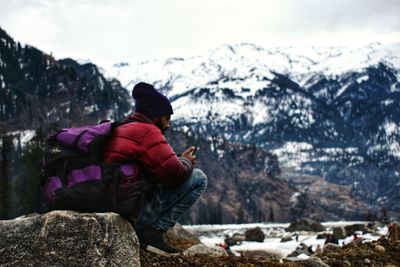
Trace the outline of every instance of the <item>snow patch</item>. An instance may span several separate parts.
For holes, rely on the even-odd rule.
[[[386,139],[389,149],[391,155],[399,159],[400,159],[400,141],[399,143],[400,137],[400,126],[393,122],[386,122],[383,126],[384,129],[386,134]]]
[[[365,75],[363,76],[362,76],[358,78],[356,79],[358,80],[356,80],[358,84],[360,84],[364,81],[368,81],[369,80],[369,76]]]
[[[95,104],[90,106],[84,107],[84,113],[85,115],[90,114],[97,111],[98,109],[98,108],[97,104]]]
[[[79,58],[74,60],[76,61],[76,62],[81,65],[90,64],[92,64],[92,61],[89,59]]]
[[[298,196],[300,196],[300,192],[295,192],[290,198],[290,202],[292,203],[296,203],[297,201]]]
[[[390,99],[388,99],[381,102],[384,106],[386,106],[390,105],[394,103],[394,100]]]
[[[3,75],[0,74],[0,88],[5,88],[6,86],[6,85],[4,81]],[[1,58],[0,60],[0,67],[1,65]]]
[[[22,130],[24,131],[19,131],[9,132],[8,134],[12,136],[14,136],[17,138],[13,138],[13,143],[14,147],[18,147],[19,145],[20,144],[22,148],[25,147],[28,142],[32,140],[33,136],[34,138],[36,134],[36,131],[34,130]]]

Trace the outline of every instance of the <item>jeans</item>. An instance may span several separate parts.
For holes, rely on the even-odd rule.
[[[189,178],[181,185],[172,187],[161,184],[157,184],[153,190],[149,198],[146,199],[145,203],[135,227],[136,230],[140,230],[147,226],[151,226],[156,229],[166,231],[173,226],[179,219],[196,201],[205,190],[207,185],[207,176],[199,169],[195,168]]]

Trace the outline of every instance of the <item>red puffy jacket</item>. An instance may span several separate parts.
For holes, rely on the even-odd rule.
[[[181,183],[187,179],[191,174],[193,167],[191,161],[184,157],[178,157],[166,140],[160,129],[147,117],[139,113],[136,113],[128,118],[132,123],[123,124],[116,129],[105,149],[103,158],[105,163],[126,162],[132,161],[138,163],[138,166],[146,168],[147,171],[151,173],[155,181],[170,185],[176,185]]]

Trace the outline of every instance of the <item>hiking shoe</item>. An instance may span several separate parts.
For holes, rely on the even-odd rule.
[[[163,233],[164,235],[165,231],[153,228],[154,227],[147,227],[143,229],[138,231],[137,230],[140,244],[140,247],[145,250],[158,254],[163,255],[173,254],[178,253],[178,250],[170,246],[165,242],[163,238]]]

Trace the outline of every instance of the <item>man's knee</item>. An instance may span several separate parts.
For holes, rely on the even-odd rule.
[[[195,168],[194,168],[192,173],[191,178],[194,179],[196,185],[204,190],[206,189],[207,185],[207,177],[201,169]]]

